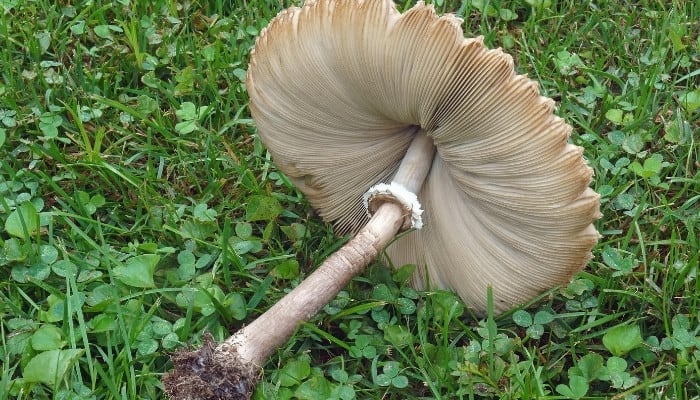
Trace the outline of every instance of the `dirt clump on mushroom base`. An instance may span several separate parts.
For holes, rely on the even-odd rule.
[[[178,351],[171,355],[171,359],[176,368],[164,376],[163,383],[167,394],[170,398],[183,400],[187,399],[210,400],[245,400],[250,398],[260,375],[260,370],[240,361],[236,357],[224,358],[216,356],[217,343],[209,333],[205,333],[202,338],[203,343],[201,348],[197,350],[184,349]],[[233,353],[227,353],[228,357]]]

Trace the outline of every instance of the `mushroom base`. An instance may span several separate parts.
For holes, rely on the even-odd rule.
[[[260,376],[260,370],[241,359],[234,348],[227,346],[217,346],[211,335],[205,334],[203,338],[203,346],[197,350],[179,350],[170,356],[174,364],[174,370],[163,377],[162,381],[167,395],[171,400],[248,400],[252,395]],[[217,354],[223,351],[228,354]]]

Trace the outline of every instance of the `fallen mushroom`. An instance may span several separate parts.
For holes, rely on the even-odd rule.
[[[598,235],[591,222],[599,216],[599,196],[588,187],[593,173],[582,157],[582,149],[567,143],[571,128],[553,113],[554,102],[539,95],[537,84],[514,72],[512,58],[500,50],[485,49],[481,38],[464,39],[460,20],[450,15],[438,17],[432,6],[419,3],[401,15],[391,0],[317,0],[281,12],[260,35],[251,56],[247,81],[251,111],[259,133],[278,167],[301,189],[324,220],[334,221],[339,232],[358,232],[349,243],[326,260],[316,271],[260,317],[217,346],[208,340],[198,352],[181,352],[173,356],[175,370],[164,377],[166,392],[172,399],[233,399],[250,397],[265,359],[289,338],[301,322],[313,317],[403,229],[425,227],[402,236],[386,250],[394,264],[414,263],[419,267],[413,282],[417,287],[441,287],[455,290],[476,313],[485,313],[487,287],[492,289],[497,313],[529,300],[550,287],[567,281],[586,264]]]

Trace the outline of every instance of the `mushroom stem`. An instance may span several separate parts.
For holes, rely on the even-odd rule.
[[[216,347],[207,341],[203,348],[194,352],[179,352],[172,357],[176,369],[162,378],[166,392],[171,399],[183,400],[206,399],[248,399],[252,393],[259,376],[260,368],[268,357],[291,337],[299,324],[310,319],[345,287],[353,277],[361,273],[365,268],[394,237],[404,223],[406,212],[403,206],[393,201],[387,201],[380,205],[370,220],[360,232],[344,246],[328,258],[305,280],[254,321],[238,331]],[[435,151],[432,141],[421,129],[412,142],[393,180],[414,192],[419,190],[430,168]]]
[[[411,143],[393,179],[393,182],[400,184],[409,191],[415,194],[419,192],[428,173],[434,157],[435,147],[432,138],[428,137],[423,129],[419,129]]]
[[[261,365],[269,355],[288,340],[301,322],[308,320],[333,299],[352,278],[362,272],[367,265],[375,258],[382,249],[395,235],[403,222],[403,209],[393,203],[385,203],[362,230],[342,248],[327,259],[308,277],[299,285],[254,321],[234,334],[218,347],[222,349],[228,346],[234,346],[241,358],[252,364]]]

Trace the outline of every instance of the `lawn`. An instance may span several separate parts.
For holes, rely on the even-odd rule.
[[[302,195],[276,167],[258,137],[249,112],[245,81],[248,56],[260,31],[283,6],[272,1],[101,1],[0,0],[0,379],[0,399],[163,399],[161,377],[173,367],[168,355],[178,349],[200,345],[206,331],[220,341],[262,313],[347,240],[316,216]],[[375,262],[273,355],[265,367],[254,399],[558,398],[700,399],[700,71],[700,6],[694,1],[581,2],[570,0],[436,0],[435,9],[463,16],[465,36],[483,35],[488,47],[501,47],[514,56],[517,71],[538,81],[543,94],[557,100],[557,113],[575,128],[571,141],[581,147],[595,174],[592,186],[601,196],[600,240],[587,267],[566,287],[554,288],[530,304],[500,315],[477,318],[450,291],[415,291],[406,284],[410,265],[393,270]],[[403,10],[414,4],[409,0],[397,6]]]

